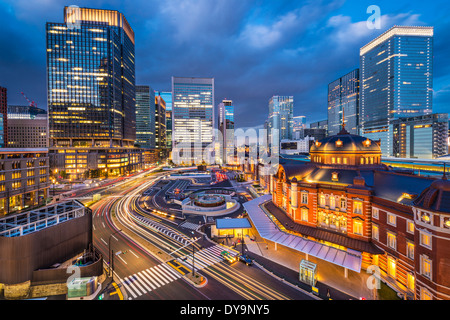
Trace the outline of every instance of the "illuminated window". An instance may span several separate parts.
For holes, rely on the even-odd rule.
[[[301,211],[301,217],[302,221],[308,222],[308,209],[304,208],[302,208]]]
[[[363,212],[363,203],[360,201],[353,201],[353,212],[356,214],[362,214]]]
[[[343,197],[341,197],[340,202],[340,207],[341,209],[345,209],[346,207],[346,199]]]
[[[336,201],[334,196],[331,196],[330,199],[330,208],[333,209],[336,207]]]
[[[431,235],[425,232],[420,231],[420,245],[421,245],[427,248],[432,249]]]
[[[410,220],[407,220],[406,225],[406,230],[409,234],[410,233],[414,234],[414,228],[415,230],[414,222]]]
[[[337,181],[339,180],[339,176],[338,172],[332,172],[332,181]]]
[[[379,212],[378,208],[372,208],[372,217],[376,219],[379,219]]]
[[[388,213],[387,216],[387,222],[389,225],[396,226],[396,216],[392,214]]]
[[[343,159],[343,164],[347,164],[348,162],[347,158],[345,156]]]
[[[323,207],[327,204],[326,203],[325,195],[320,195],[319,200],[319,205]]]
[[[301,203],[304,204],[308,204],[308,193],[302,192],[301,195]]]
[[[372,238],[376,240],[379,240],[379,229],[378,225],[374,224],[372,224]]]
[[[390,232],[387,232],[387,243],[388,247],[390,247],[392,249],[396,250],[396,235]]]
[[[396,260],[394,258],[390,257],[388,257],[387,260],[387,272],[390,277],[395,278],[396,276]]]
[[[414,259],[414,244],[411,242],[407,241],[406,252],[407,257],[411,259]]]
[[[426,256],[421,256],[421,274],[430,279],[431,281],[432,277],[432,261]]]
[[[414,291],[415,289],[415,278],[413,274],[409,273],[408,272],[407,281],[407,286],[409,290]]]
[[[359,235],[363,235],[363,222],[361,221],[353,221],[353,233]]]
[[[433,298],[431,294],[427,289],[423,288],[421,288],[420,299],[421,300],[433,300]]]

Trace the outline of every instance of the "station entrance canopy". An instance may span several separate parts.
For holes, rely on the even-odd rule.
[[[270,213],[266,213],[261,207],[262,203],[272,200],[272,195],[265,195],[243,204],[243,205],[255,227],[262,238],[292,249],[315,257],[359,273],[361,271],[362,257],[360,252],[352,250],[346,251],[338,249],[316,241],[306,239],[301,236],[299,236],[285,232],[279,229],[270,216]]]

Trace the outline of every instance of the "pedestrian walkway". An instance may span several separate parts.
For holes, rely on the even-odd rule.
[[[370,275],[362,271],[360,273],[349,271],[346,279],[344,268],[310,256],[306,257],[304,253],[279,245],[275,246],[273,242],[267,241],[261,238],[257,233],[256,229],[252,229],[252,234],[255,238],[254,242],[247,237],[243,239],[250,256],[260,262],[261,265],[267,266],[276,273],[280,270],[280,274],[290,280],[292,283],[299,284],[299,265],[302,259],[306,259],[317,264],[318,276],[318,285],[321,295],[324,290],[330,289],[332,293],[331,299],[359,299],[363,297],[368,300],[373,299],[373,292],[366,286],[367,280]],[[289,270],[282,270],[283,268]]]
[[[179,226],[180,227],[186,228],[192,230],[196,230],[198,229],[200,225],[198,224],[186,221],[186,222],[181,223]]]
[[[120,283],[125,289],[128,294],[128,299],[135,299],[145,294],[153,291],[159,288],[179,279],[179,278],[183,276],[165,263],[163,263],[158,265],[139,272],[124,278],[124,280],[120,279]]]
[[[148,227],[152,228],[158,232],[162,233],[171,238],[179,242],[184,245],[189,245],[192,241],[192,239],[178,232],[176,232],[165,226],[164,225],[150,219],[140,216],[132,216],[134,217],[132,218],[136,220],[136,222],[144,224]]]

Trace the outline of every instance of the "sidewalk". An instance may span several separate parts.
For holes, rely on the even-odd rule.
[[[309,255],[308,260],[317,264],[318,281],[316,286],[319,290],[319,295],[321,298],[328,299],[327,295],[328,289],[332,300],[357,300],[363,297],[368,300],[373,300],[373,292],[366,285],[366,281],[370,275],[362,271],[358,273],[349,270],[347,279],[344,275],[344,268],[310,256]],[[256,241],[252,241],[249,237],[244,237],[244,241],[250,257],[270,271],[277,275],[306,290],[311,292],[311,287],[299,281],[299,265],[302,259],[305,259],[305,254],[277,244],[277,251],[273,242],[267,242],[258,235],[257,231],[253,228],[251,232]]]

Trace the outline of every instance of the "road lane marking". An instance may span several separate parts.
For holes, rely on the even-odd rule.
[[[137,298],[140,293],[140,291],[137,296],[136,293],[134,291],[135,289],[137,293],[138,291],[138,290],[134,288],[134,285],[132,289],[132,285],[130,281],[125,278],[123,282],[121,282],[125,285],[124,286],[127,290],[127,291],[131,293],[134,298]]]
[[[105,224],[104,223],[103,221],[102,223],[103,227],[106,228]]]
[[[138,279],[135,274],[134,274],[129,277],[133,282],[133,284],[137,286],[143,293],[144,295],[147,291],[140,285],[140,281],[139,283]]]
[[[145,273],[141,272],[138,272],[138,273],[147,283],[147,284],[151,286],[154,291],[157,287],[154,285],[153,284],[148,278],[148,277]]]
[[[113,235],[111,236],[117,241],[119,241],[118,238],[117,238]]]
[[[158,274],[162,280],[166,282],[167,284],[173,281],[170,277],[167,277],[167,275],[165,271],[163,270],[165,269],[159,269],[161,268],[160,265],[158,265],[154,267],[154,271],[155,269],[159,272]]]
[[[147,292],[149,292],[153,290],[147,285],[146,281],[143,280],[141,276],[138,275],[140,274],[136,274],[134,275],[135,277],[139,282],[140,283],[147,289]]]
[[[121,259],[126,265],[127,263],[120,255],[119,253],[118,258]]]
[[[151,274],[153,279],[157,280],[163,287],[166,283],[159,279],[160,278],[155,275],[156,273],[154,269],[153,271],[150,269],[145,270],[150,274]]]
[[[140,257],[136,255],[132,250],[127,250],[129,251],[137,258],[138,258]]]
[[[173,281],[177,280],[177,278],[170,272],[169,271],[170,268],[165,264],[161,264],[163,265],[160,265],[160,269],[161,268],[163,273],[167,276]]]
[[[152,283],[154,283],[157,287],[158,288],[162,286],[158,283],[158,282],[154,280],[152,276],[145,270],[141,271],[149,278],[150,281],[151,279]]]
[[[101,237],[101,241],[106,245],[108,245],[106,241],[102,238]]]
[[[114,287],[117,290],[109,295],[118,294],[119,298],[119,300],[124,300],[123,295],[120,289],[116,283],[114,282],[112,283]]]

